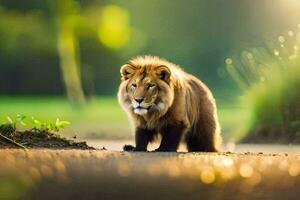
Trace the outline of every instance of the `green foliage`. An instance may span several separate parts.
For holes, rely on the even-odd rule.
[[[5,134],[6,135],[15,132],[17,128],[18,127],[22,128],[23,127],[28,127],[32,130],[39,131],[58,132],[62,130],[68,125],[70,125],[70,122],[65,120],[60,120],[58,117],[55,122],[49,121],[43,122],[33,117],[29,118],[28,119],[25,115],[17,114],[17,115],[14,120],[10,117],[7,117],[6,121],[0,124],[0,132]]]
[[[248,110],[249,118],[244,124],[243,134],[257,130],[262,130],[266,136],[269,132],[277,137],[294,139],[299,134],[300,130],[299,122],[300,116],[299,104],[300,100],[300,55],[298,51],[299,39],[295,36],[300,34],[300,32],[289,31],[286,37],[282,35],[278,37],[278,41],[271,44],[267,44],[267,48],[256,48],[241,52],[241,57],[235,56],[235,59],[228,58],[226,61],[228,71],[236,82],[244,91],[242,102],[244,106]]]
[[[1,94],[60,94],[64,94],[63,84],[60,78],[59,66],[61,62],[56,44],[59,29],[64,29],[63,33],[72,37],[73,42],[69,43],[69,39],[62,40],[65,45],[77,52],[76,61],[79,67],[85,93],[103,95],[114,95],[119,82],[119,67],[131,57],[141,54],[156,54],[167,58],[181,65],[188,71],[200,77],[218,94],[224,91],[224,96],[229,94],[236,94],[236,88],[221,66],[225,56],[234,51],[251,46],[259,46],[265,37],[270,38],[262,33],[276,34],[278,30],[285,30],[300,21],[299,3],[288,3],[280,1],[273,2],[256,0],[247,2],[237,0],[227,1],[212,0],[208,1],[201,1],[193,0],[188,3],[181,0],[166,0],[162,2],[158,0],[147,1],[117,0],[96,0],[90,1],[68,0],[29,1],[4,0],[0,2],[0,84]],[[61,22],[61,27],[53,22]],[[40,76],[36,74],[47,74],[47,76]]]
[[[298,107],[299,106],[300,96],[299,88],[300,86],[300,79],[298,78],[300,75],[299,66],[294,66],[296,67],[291,67],[283,74],[263,84],[259,84],[252,87],[245,95],[245,100],[248,106],[252,113],[251,126],[253,127],[258,126],[264,124],[275,124],[280,125],[287,124],[288,126],[292,126],[297,127],[300,115]]]

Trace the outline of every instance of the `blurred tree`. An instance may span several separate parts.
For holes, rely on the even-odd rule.
[[[64,86],[71,82],[77,84],[68,84],[71,89],[67,92],[70,97],[73,92],[79,96],[73,99],[84,99],[83,90],[84,94],[115,95],[119,81],[119,66],[131,57],[142,54],[152,54],[164,57],[180,65],[188,71],[203,79],[218,96],[226,97],[230,94],[233,98],[238,88],[223,68],[226,57],[249,47],[260,47],[273,35],[278,35],[281,30],[290,30],[295,24],[299,24],[300,9],[300,3],[293,0],[280,1],[266,0],[241,1],[237,0],[228,1],[222,0],[201,1],[197,0],[191,0],[187,2],[180,0],[153,0],[149,1],[131,0],[49,0],[45,1],[35,0],[0,0],[0,94],[33,94],[60,95],[65,91]],[[59,79],[60,73],[63,81]]]
[[[57,11],[56,17],[57,33],[57,46],[60,59],[60,65],[63,79],[68,97],[72,102],[79,104],[83,103],[85,100],[84,92],[83,92],[80,73],[80,63],[78,53],[78,44],[74,29],[79,22],[80,17],[78,13],[79,5],[72,0],[57,0],[55,6],[57,6],[55,10]]]
[[[57,44],[60,61],[60,65],[63,78],[68,97],[71,101],[79,104],[85,101],[85,97],[82,85],[80,69],[80,58],[79,53],[80,51],[78,39],[81,37],[85,37],[91,35],[98,35],[99,42],[104,46],[114,50],[118,50],[127,44],[129,41],[131,30],[129,23],[129,15],[127,11],[116,5],[107,5],[100,8],[94,5],[86,6],[80,13],[80,5],[78,1],[70,0],[58,0],[53,3],[53,1],[48,1],[53,9],[53,13],[57,30]],[[88,83],[90,77],[84,78]],[[97,59],[99,59],[99,52],[97,52]],[[114,72],[116,71],[110,69],[109,71]],[[84,66],[89,66],[89,64],[85,64]],[[95,63],[91,63],[92,66]],[[87,87],[86,90],[90,90]]]

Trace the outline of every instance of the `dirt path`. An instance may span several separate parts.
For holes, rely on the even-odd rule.
[[[216,200],[221,199],[273,199],[299,199],[300,193],[300,155],[292,154],[270,154],[248,153],[244,154],[230,153],[222,153],[218,154],[210,153],[130,153],[111,151],[89,150],[31,150],[27,152],[20,150],[0,150],[0,199],[94,199],[140,199],[144,200],[163,199],[212,199]]]

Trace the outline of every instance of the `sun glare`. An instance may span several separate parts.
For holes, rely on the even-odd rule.
[[[129,20],[129,13],[125,10],[118,6],[114,5],[110,5],[103,8],[99,27],[98,31],[98,35],[101,42],[109,48],[118,49],[122,47],[126,44],[128,43],[130,37],[131,29],[130,31]]]

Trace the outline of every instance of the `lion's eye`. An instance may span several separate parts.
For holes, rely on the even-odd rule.
[[[136,88],[137,86],[135,83],[131,85],[132,88]]]
[[[149,84],[148,87],[148,89],[153,89],[155,86],[155,84]]]

